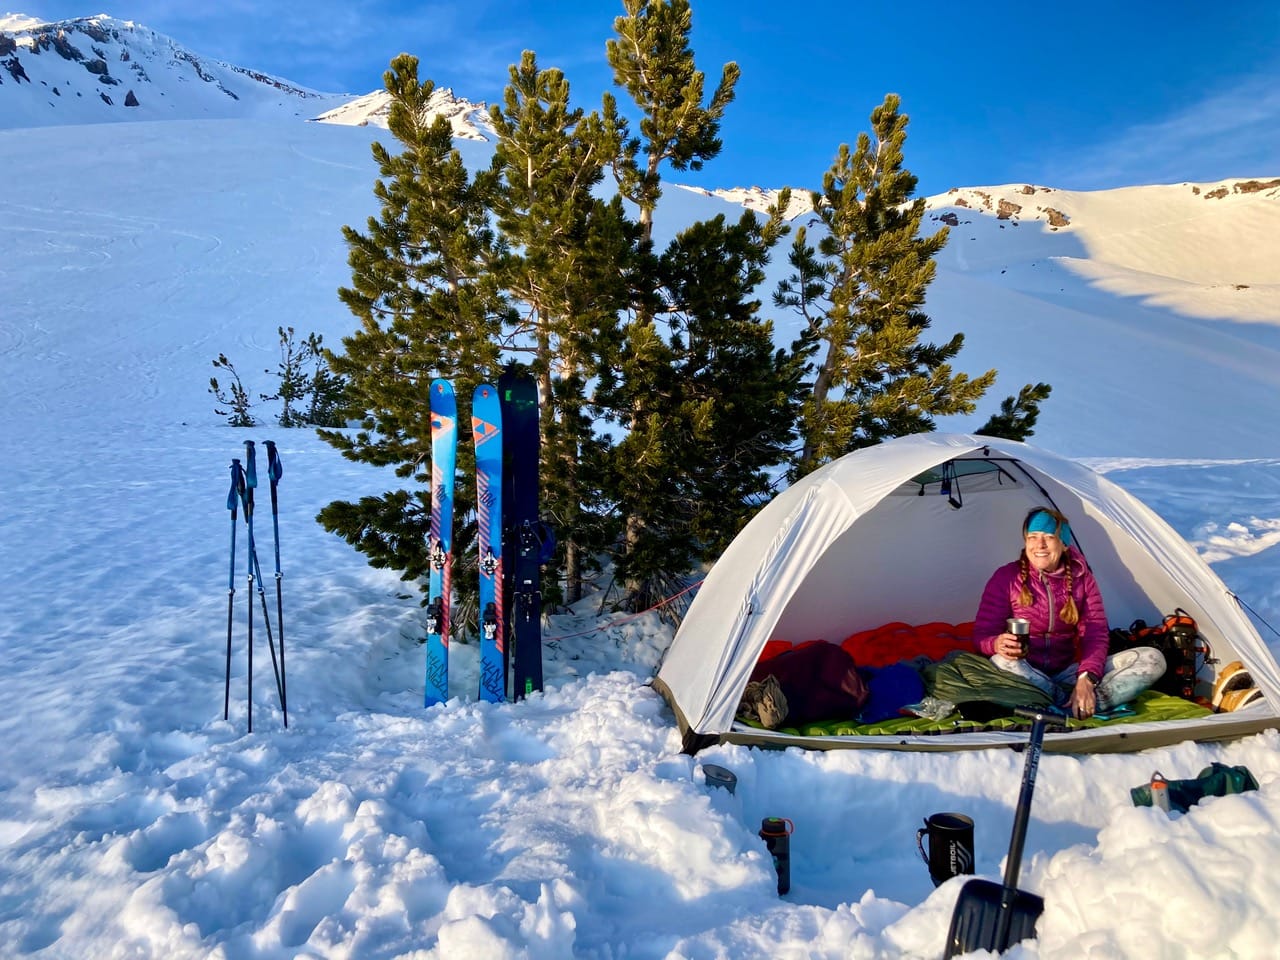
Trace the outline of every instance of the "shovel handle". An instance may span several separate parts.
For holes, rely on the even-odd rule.
[[[1016,810],[1010,848],[1006,863],[999,920],[996,932],[996,947],[1000,952],[1007,947],[1021,862],[1045,731],[1047,725],[1065,726],[1065,719],[1034,708],[1016,708],[1015,713],[1033,719],[1019,798]]]
[[[1054,708],[1014,707],[1014,715],[1034,721],[1040,720],[1045,728],[1067,728],[1067,718]]]

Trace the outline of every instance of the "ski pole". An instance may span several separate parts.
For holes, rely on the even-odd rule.
[[[254,544],[252,519],[254,500],[253,490],[256,485],[256,474],[253,455],[253,441],[246,441],[246,456],[247,468],[244,483],[241,488],[241,494],[247,531],[248,548],[247,567],[248,616],[247,679],[248,709],[247,718],[248,732],[252,733],[253,632]]]
[[[282,666],[277,661],[265,592],[265,578],[263,577],[256,549],[256,540],[251,545],[251,555],[257,580],[258,593],[264,618],[277,692],[281,702],[283,714],[285,708],[285,696],[283,682]],[[253,477],[253,486],[257,487],[256,462],[256,449],[252,441],[246,441],[246,446],[249,453],[248,459],[249,469]],[[287,712],[284,716],[284,725],[287,729]]]
[[[226,657],[226,676],[224,690],[224,721],[229,719],[229,700],[232,652],[233,610],[235,588],[234,584],[235,568],[237,513],[238,500],[244,481],[240,459],[233,459],[231,465],[231,483],[227,498],[227,506],[231,515],[231,543],[229,567],[229,585]]]
[[[255,545],[251,550],[250,559],[257,582],[257,591],[264,619],[264,623],[267,635],[269,651],[272,660],[273,672],[278,696],[280,696],[283,708],[283,698],[282,679],[276,655],[272,629],[268,613],[268,608],[264,586],[265,580],[261,568]]]
[[[257,592],[260,600],[276,684],[277,691],[281,698],[283,707],[283,693],[280,673],[277,661],[260,565],[256,549],[256,543],[253,528],[253,491],[257,485],[256,460],[256,450],[254,441],[244,441],[246,449],[246,484],[247,498],[245,511],[248,530],[249,576],[249,587],[252,594],[255,577],[257,581]],[[250,640],[249,661],[252,666],[252,626],[250,626]],[[253,616],[251,595],[250,600],[250,624]]]
[[[285,667],[285,632],[283,622],[282,595],[282,579],[278,525],[277,487],[283,473],[282,463],[274,442],[268,439],[265,443],[268,455],[268,473],[270,483],[277,604],[277,628],[279,639],[279,665],[281,702],[285,729],[288,725],[287,708],[287,677]]]

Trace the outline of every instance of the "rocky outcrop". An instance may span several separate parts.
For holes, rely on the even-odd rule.
[[[1234,192],[1244,194],[1253,193],[1280,187],[1280,178],[1268,181],[1249,180],[1235,183],[1232,188]]]
[[[1022,209],[1021,205],[1012,202],[1003,198],[998,201],[997,210],[997,219],[1004,220],[1016,218]]]
[[[24,69],[21,62],[18,57],[15,55],[8,59],[0,62],[0,66],[4,67],[15,81],[25,80],[29,83],[31,82]]]
[[[1219,199],[1236,194],[1244,195],[1273,190],[1280,191],[1280,179],[1264,181],[1252,179],[1244,181],[1236,181],[1229,184],[1223,183],[1213,189],[1203,193],[1204,199]],[[1202,192],[1200,186],[1192,185],[1191,190],[1194,195],[1201,195]]]
[[[118,32],[108,29],[105,25],[94,19],[77,19],[76,26],[91,39],[99,43],[106,43],[119,39]]]
[[[40,39],[47,42],[63,59],[79,62],[85,60],[84,56],[66,37],[65,33],[60,30],[54,35],[45,35]]]
[[[274,77],[252,70],[229,64],[230,69],[262,84],[273,87],[285,93],[304,99],[318,98],[322,95],[306,90]]]

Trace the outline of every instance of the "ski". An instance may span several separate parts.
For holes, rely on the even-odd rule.
[[[539,522],[539,414],[536,382],[531,374],[512,366],[506,369],[499,381],[503,429],[505,434],[503,499],[505,539],[512,554],[508,586],[511,614],[508,620],[513,629],[513,699],[520,699],[543,688],[541,636],[541,595],[540,574],[543,546],[542,526]]]
[[[424,707],[448,701],[448,658],[451,585],[453,501],[457,434],[456,401],[451,383],[443,379],[434,379],[430,391],[432,458],[431,505],[429,542],[430,562],[427,623]]]
[[[503,702],[506,698],[506,672],[504,664],[505,637],[504,632],[502,540],[502,490],[501,477],[503,464],[500,402],[496,388],[490,384],[481,384],[475,388],[472,405],[472,433],[475,450],[476,476],[477,554],[479,577],[480,673],[479,680],[479,698],[487,702]]]

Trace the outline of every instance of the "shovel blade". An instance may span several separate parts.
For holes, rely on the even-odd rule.
[[[1016,889],[1009,908],[1003,907],[1004,889],[1001,884],[986,880],[974,879],[967,882],[962,888],[954,910],[944,958],[951,958],[975,950],[981,949],[999,952],[1022,940],[1035,937],[1036,924],[1044,908],[1043,897]],[[1001,918],[1007,909],[1009,916],[1006,936],[1001,937]]]

